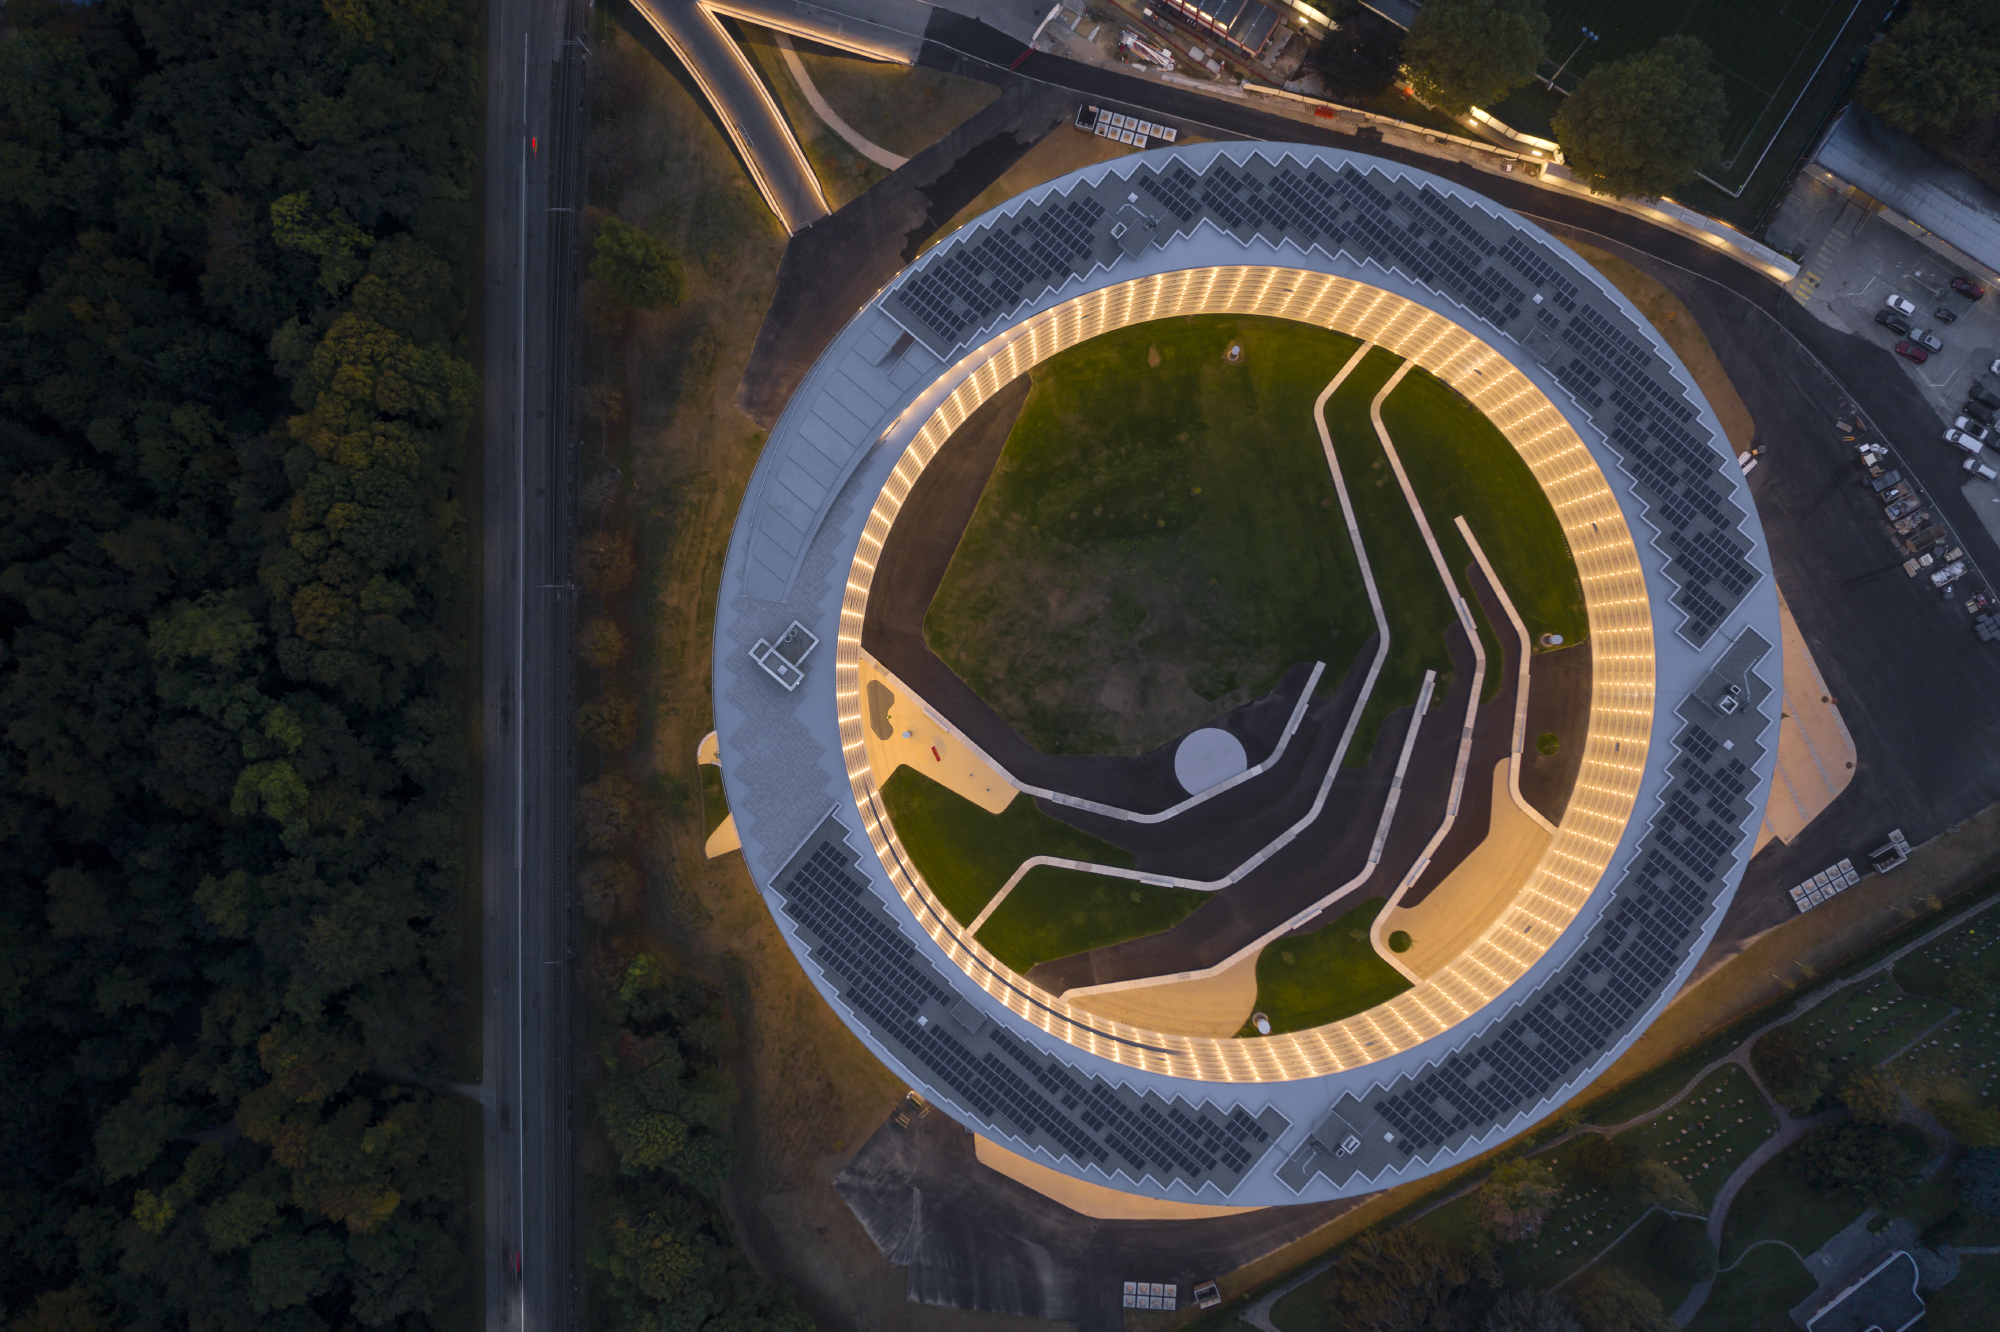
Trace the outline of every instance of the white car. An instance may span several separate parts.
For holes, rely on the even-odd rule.
[[[1913,316],[1917,310],[1914,303],[1900,295],[1892,293],[1885,299],[1885,306],[1905,316]]]
[[[1989,373],[1996,375],[2000,375],[2000,359],[1996,359],[1989,367]]]
[[[1908,340],[1924,347],[1933,352],[1942,351],[1942,343],[1934,331],[1923,328],[1913,328],[1908,336]]]
[[[1983,448],[1982,442],[1955,428],[1949,428],[1944,433],[1944,440],[1948,443],[1953,444],[1971,454],[1979,454]]]
[[[1954,420],[1953,427],[1974,439],[1983,442],[1987,440],[1990,434],[1989,428],[1967,417],[1961,416]]]

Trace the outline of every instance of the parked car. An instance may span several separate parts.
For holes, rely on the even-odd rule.
[[[1960,416],[1954,419],[1953,427],[1970,436],[1982,442],[1986,441],[1990,433],[1987,427],[1964,416]]]
[[[1974,473],[1983,479],[1993,481],[2000,477],[2000,472],[1996,472],[1993,468],[1979,462],[1976,457],[1968,457],[1963,464],[1964,470]]]
[[[1874,321],[1900,336],[1909,334],[1912,326],[1908,319],[1892,311],[1885,309],[1876,313]]]
[[[1894,349],[1895,353],[1920,365],[1927,362],[1929,354],[1927,350],[1911,341],[1906,340],[1897,342]]]
[[[1944,433],[1944,440],[1972,454],[1980,453],[1984,446],[1981,441],[1956,428],[1948,428]]]
[[[1914,316],[1916,309],[1914,303],[1898,294],[1892,293],[1886,297],[1885,304],[1888,308],[1906,316]]]
[[[1975,301],[1981,299],[1985,293],[1985,288],[1980,284],[1968,278],[1961,276],[1955,276],[1949,280],[1951,288],[1959,294]]]
[[[1985,387],[1982,381],[1975,380],[1967,391],[1971,400],[1990,410],[2000,410],[2000,396]]]
[[[2000,358],[1996,358],[1989,367],[1989,373],[2000,376]]]
[[[1948,325],[1956,322],[1957,315],[1947,307],[1941,305],[1933,310],[1933,317],[1937,319],[1940,324]]]
[[[1942,350],[1942,342],[1934,332],[1923,328],[1913,328],[1908,336],[1910,341],[1920,344],[1924,347],[1933,352]]]
[[[1994,424],[1995,416],[1994,411],[1969,398],[1961,404],[1960,413],[1984,425],[1990,426]]]

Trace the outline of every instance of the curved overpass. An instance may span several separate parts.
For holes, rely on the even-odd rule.
[[[1339,1196],[1428,1173],[1518,1130],[1584,1085],[1634,1039],[1684,978],[1735,888],[1770,777],[1776,698],[1756,670],[1777,638],[1775,599],[1760,531],[1720,429],[1683,368],[1628,302],[1546,234],[1476,195],[1418,170],[1330,148],[1205,145],[1129,156],[1043,185],[966,227],[877,294],[830,346],[788,405],[758,466],[733,535],[718,614],[716,700],[723,769],[750,867],[788,941],[855,1033],[932,1100],[981,1133],[1067,1173],[1154,1196],[1247,1204]],[[1595,647],[1592,715],[1582,774],[1553,844],[1508,911],[1455,962],[1399,999],[1327,1028],[1256,1040],[1210,1040],[1145,1031],[1077,1011],[996,962],[941,909],[894,839],[865,761],[857,683],[861,628],[877,553],[913,483],[953,430],[1004,384],[1064,347],[1128,323],[1206,311],[1292,318],[1352,333],[1401,354],[1464,393],[1513,441],[1549,496],[1576,555]]]

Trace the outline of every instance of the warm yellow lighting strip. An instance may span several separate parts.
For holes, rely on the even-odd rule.
[[[1503,993],[1540,958],[1596,890],[1630,818],[1646,765],[1655,698],[1653,635],[1646,581],[1633,537],[1601,469],[1559,409],[1509,361],[1446,317],[1392,293],[1338,276],[1274,266],[1244,265],[1182,270],[1133,279],[1077,296],[999,335],[976,370],[931,414],[885,482],[863,530],[847,582],[834,649],[836,704],[847,773],[865,833],[906,905],[955,965],[1021,1019],[1083,1050],[1127,1066],[1178,1077],[1234,1082],[1312,1078],[1374,1062],[1439,1035]],[[1582,766],[1556,836],[1510,908],[1453,963],[1418,986],[1362,1014],[1308,1031],[1244,1040],[1188,1037],[1141,1030],[1076,1009],[1005,967],[954,922],[910,862],[881,806],[863,745],[859,664],[865,607],[881,548],[917,478],[957,427],[1000,388],[1050,356],[1095,336],[1147,320],[1198,314],[1254,315],[1296,320],[1367,339],[1414,362],[1463,394],[1497,426],[1531,468],[1559,517],[1578,569],[1593,643],[1592,703]]]

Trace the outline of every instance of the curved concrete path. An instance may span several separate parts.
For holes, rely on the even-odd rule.
[[[868,139],[836,113],[820,93],[798,55],[789,34],[779,32],[774,35],[783,62],[811,109],[838,136],[871,162],[892,171],[906,164],[909,159],[896,154]]]

